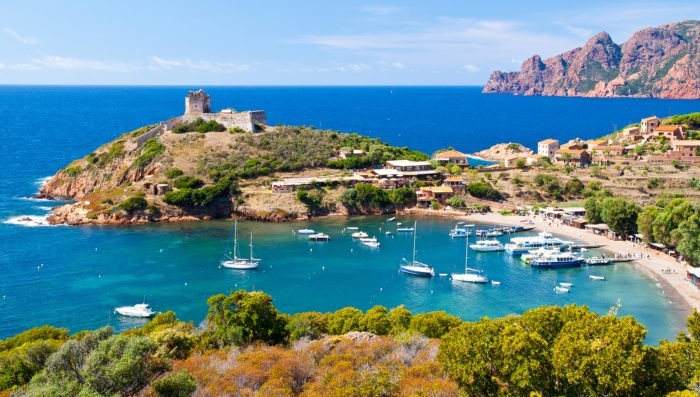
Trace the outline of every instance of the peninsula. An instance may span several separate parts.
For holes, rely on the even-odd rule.
[[[494,71],[483,89],[483,93],[505,93],[528,95],[606,97],[630,96],[675,99],[700,99],[700,60],[697,55],[700,42],[700,21],[690,20],[641,30],[635,33],[628,41],[621,45],[614,43],[608,33],[602,32],[594,36],[583,46],[544,60],[537,54],[524,61],[519,72]]]

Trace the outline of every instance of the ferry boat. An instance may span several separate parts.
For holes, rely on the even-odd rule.
[[[583,262],[583,258],[568,252],[562,252],[541,256],[543,257],[534,258],[530,263],[531,267],[544,268],[558,268],[579,267]]]
[[[514,256],[519,256],[531,250],[543,247],[550,248],[563,248],[573,243],[570,241],[565,241],[553,236],[551,233],[545,232],[540,232],[537,236],[517,237],[511,238],[510,243],[505,245],[505,251]]]
[[[494,239],[492,240],[479,240],[475,243],[468,246],[475,251],[489,252],[498,251],[502,251],[505,249],[503,244],[499,241]]]
[[[522,254],[520,257],[521,261],[528,263],[534,259],[547,255],[555,254],[561,251],[557,248],[550,248],[540,247],[540,248],[533,250],[528,251],[528,253]]]

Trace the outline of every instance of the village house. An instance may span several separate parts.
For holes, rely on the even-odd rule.
[[[640,127],[628,127],[623,130],[621,134],[618,135],[618,139],[621,141],[631,143],[637,142],[643,139],[643,137],[640,132]]]
[[[655,116],[642,119],[640,125],[640,134],[647,135],[653,133],[655,129],[661,125],[661,120]]]
[[[454,196],[454,192],[451,187],[447,186],[440,186],[438,187],[422,187],[416,192],[417,200],[418,204],[428,206],[432,200],[434,200],[439,203],[444,204],[446,200]]]
[[[554,139],[545,139],[545,140],[538,142],[538,147],[537,154],[540,156],[545,156],[552,160],[554,159],[555,153],[558,148],[559,150],[559,141]]]
[[[671,149],[673,156],[688,157],[697,157],[700,150],[700,140],[675,140],[671,142]]]
[[[271,183],[271,189],[273,193],[291,193],[296,190],[310,188],[315,184],[328,185],[342,183],[348,186],[353,186],[358,183],[366,183],[371,181],[361,176],[353,175],[354,176],[332,177],[310,177],[286,178],[281,181],[275,181]]]
[[[382,169],[372,170],[378,175],[386,177],[409,177],[422,178],[436,176],[440,176],[439,172],[432,169],[430,162],[426,161],[394,160],[390,160],[385,163],[385,167]]]
[[[662,125],[654,128],[654,136],[663,136],[671,141],[676,140],[681,140],[685,139],[686,135],[682,125]]]
[[[466,182],[461,178],[457,176],[449,176],[443,181],[443,185],[451,188],[455,194],[460,195],[466,195]]]
[[[574,164],[580,167],[584,167],[589,165],[592,160],[590,153],[584,149],[560,149],[555,152],[555,161],[564,164]],[[581,147],[579,144],[577,147]]]
[[[352,149],[354,150],[340,150],[337,156],[341,159],[346,159],[350,157],[361,157],[365,155],[365,151],[357,149]]]
[[[448,150],[443,152],[437,153],[432,159],[439,162],[444,165],[450,163],[461,167],[466,168],[470,166],[467,155],[455,150]]]

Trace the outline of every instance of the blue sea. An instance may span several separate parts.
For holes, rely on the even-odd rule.
[[[390,308],[403,304],[414,313],[443,310],[467,320],[501,316],[544,305],[583,304],[602,314],[620,303],[619,315],[632,315],[648,327],[648,343],[675,336],[684,326],[686,312],[652,280],[634,271],[633,265],[625,264],[604,267],[548,271],[532,269],[500,253],[469,253],[469,266],[481,268],[501,286],[455,284],[445,277],[426,279],[406,276],[397,272],[401,258],[411,256],[412,235],[384,233],[396,226],[382,217],[335,218],[283,224],[240,222],[240,234],[254,233],[256,257],[263,259],[259,270],[244,272],[222,269],[218,264],[232,226],[230,221],[117,227],[29,226],[19,218],[31,217],[39,222],[55,202],[30,199],[45,178],[122,133],[182,114],[187,91],[203,88],[211,95],[213,109],[265,110],[269,124],[305,125],[378,137],[390,143],[430,153],[450,146],[463,152],[474,152],[500,142],[518,142],[534,149],[538,140],[553,137],[561,140],[602,136],[651,115],[663,116],[700,111],[700,101],[641,99],[602,99],[482,95],[477,87],[96,87],[0,86],[0,319],[0,338],[6,338],[31,327],[47,324],[68,328],[73,332],[109,324],[121,331],[144,323],[115,316],[112,308],[146,301],[159,311],[174,310],[181,319],[200,323],[206,315],[208,296],[242,288],[270,293],[282,312],[333,311],[349,305],[365,310],[379,304]],[[455,221],[428,218],[398,219],[402,223],[418,222],[417,259],[434,265],[438,273],[460,272],[464,265],[464,240],[451,240],[447,234]],[[380,249],[369,249],[352,240],[344,227],[357,226],[380,239]],[[331,235],[331,242],[313,243],[293,232],[306,226]],[[569,294],[554,294],[553,283],[564,281],[575,283]],[[607,276],[608,282],[592,282],[587,278],[592,273]]]

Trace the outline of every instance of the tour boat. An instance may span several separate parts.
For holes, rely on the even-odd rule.
[[[309,235],[309,239],[313,241],[329,241],[330,237],[328,237],[330,236],[320,232],[318,233],[317,233]]]
[[[465,244],[465,272],[460,274],[452,274],[451,276],[453,281],[458,281],[476,283],[488,283],[488,278],[484,275],[482,270],[469,268],[468,265],[468,250],[469,244],[468,239],[468,235]]]
[[[416,233],[414,233],[412,255],[412,259],[409,263],[404,257],[403,264],[400,265],[400,272],[416,276],[431,277],[435,276],[434,268],[427,264],[420,262],[416,260]],[[410,231],[414,231],[417,225],[417,222],[414,222],[414,226]]]
[[[535,258],[530,262],[530,266],[540,268],[563,268],[576,267],[580,266],[583,261],[582,257],[573,254],[569,252],[563,252],[561,253],[550,254]]]
[[[522,261],[529,264],[533,259],[547,255],[555,254],[561,251],[557,248],[546,248],[542,247],[535,250],[531,250],[527,253],[520,256],[521,260]]]
[[[114,308],[115,312],[121,315],[131,317],[140,317],[144,318],[151,317],[156,313],[146,303],[142,303],[131,306],[125,306]]]
[[[259,265],[260,259],[253,258],[253,245],[252,232],[250,235],[250,242],[249,246],[250,250],[250,257],[246,259],[238,256],[237,227],[237,220],[235,220],[233,229],[230,236],[220,264],[224,267],[232,269],[245,270],[256,269]],[[233,250],[229,251],[231,241],[233,241]]]
[[[496,251],[502,251],[505,249],[503,244],[497,240],[479,240],[474,244],[470,244],[469,246],[472,250],[479,251],[489,252]]]
[[[542,247],[549,248],[561,248],[572,244],[572,242],[562,240],[547,232],[541,232],[536,236],[517,237],[511,238],[510,243],[505,245],[505,251],[514,256],[518,256],[528,252],[530,250]]]

